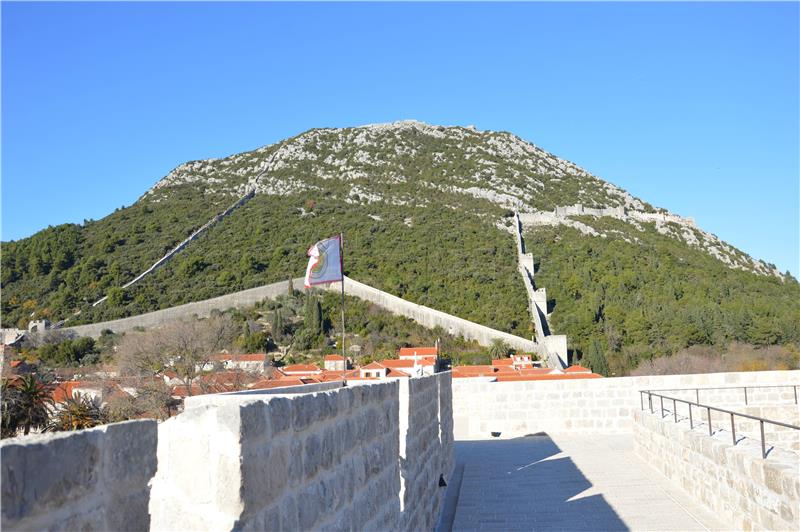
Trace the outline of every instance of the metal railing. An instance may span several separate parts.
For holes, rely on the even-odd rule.
[[[765,389],[774,388],[793,388],[794,403],[798,405],[798,385],[759,385],[757,386],[739,386],[717,387],[693,388],[674,388],[666,389],[648,390],[651,392],[682,391],[695,391],[696,403],[700,403],[700,391],[711,390],[719,390],[738,389],[743,390],[745,405],[748,405],[748,395],[747,390]]]
[[[645,411],[644,394],[648,395],[648,403],[650,411],[654,414],[655,410],[653,406],[653,397],[660,398],[660,403],[661,417],[664,418],[664,400],[672,401],[674,422],[678,424],[677,403],[688,404],[690,430],[694,429],[694,422],[692,412],[692,406],[707,410],[707,415],[709,436],[713,435],[711,411],[715,411],[730,415],[732,442],[734,446],[737,444],[736,435],[735,416],[742,417],[758,421],[760,426],[760,434],[762,458],[766,459],[767,455],[764,431],[764,424],[767,423],[800,431],[800,427],[786,423],[776,421],[757,416],[736,412],[729,410],[673,397],[662,395],[650,390],[640,390],[641,411]],[[677,391],[677,389],[665,391]],[[748,387],[751,388],[760,388],[758,387]],[[797,386],[793,386],[796,390]]]

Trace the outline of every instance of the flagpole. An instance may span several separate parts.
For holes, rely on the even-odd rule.
[[[345,352],[345,302],[344,279],[343,256],[343,232],[339,236],[340,240],[340,268],[342,277],[341,282],[341,304],[342,310],[341,309],[342,328],[342,353],[344,368],[346,371],[347,359]]]

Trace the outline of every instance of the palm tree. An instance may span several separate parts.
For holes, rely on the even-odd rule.
[[[76,392],[73,397],[69,397],[62,403],[60,403],[59,408],[48,425],[46,426],[45,431],[64,431],[77,430],[89,428],[106,423],[108,419],[108,414],[106,409],[100,407],[91,397]]]
[[[50,408],[53,404],[50,384],[40,379],[34,374],[29,374],[21,377],[13,385],[15,389],[15,408],[19,418],[19,423],[23,428],[23,434],[27,436],[32,428],[44,428],[48,421]]]
[[[2,413],[2,425],[1,434],[2,438],[12,437],[15,436],[18,430],[20,417],[18,407],[17,390],[15,383],[5,377],[0,385],[0,398]]]
[[[504,358],[508,355],[511,349],[509,345],[501,339],[497,338],[492,341],[489,349],[489,353],[492,359],[496,360]]]

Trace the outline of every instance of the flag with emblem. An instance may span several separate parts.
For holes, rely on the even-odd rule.
[[[341,244],[341,234],[333,237],[320,241],[313,245],[308,251],[309,260],[306,272],[304,286],[309,287],[316,285],[342,281],[343,277],[342,249]]]

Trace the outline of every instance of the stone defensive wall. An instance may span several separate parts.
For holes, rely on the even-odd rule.
[[[453,469],[453,453],[451,377],[450,372],[414,379],[340,386],[334,384],[307,394],[305,386],[247,394],[238,392],[187,398],[183,413],[157,425],[153,420],[121,423],[77,432],[16,438],[2,442],[2,529],[135,530],[401,530],[434,529],[446,492],[439,479],[450,481]]]
[[[3,440],[0,444],[0,462],[2,466],[2,506],[0,528],[6,530],[147,530],[151,523],[148,508],[150,492],[148,485],[156,470],[157,423],[153,420],[140,420],[113,424],[81,431],[36,435]]]
[[[450,334],[463,337],[469,340],[473,340],[484,346],[489,346],[494,339],[501,339],[511,346],[521,351],[546,355],[543,351],[542,346],[528,339],[493,329],[431,308],[411,302],[356,281],[345,277],[345,290],[346,294],[368,301],[395,314],[404,316],[428,328],[440,327]],[[341,283],[331,283],[326,289],[337,292],[341,291]]]
[[[223,311],[232,308],[236,308],[254,305],[265,299],[273,299],[288,292],[288,280],[274,283],[213,298],[138,315],[99,323],[66,327],[61,330],[71,331],[80,336],[99,337],[102,331],[107,329],[117,333],[127,332],[138,327],[147,328],[156,327],[172,320],[187,318],[192,316],[207,317],[215,310]],[[294,287],[303,286],[303,278],[293,279]]]
[[[633,433],[633,414],[642,408],[639,390],[654,390],[716,387],[800,384],[800,370],[630,377],[562,380],[543,380],[508,382],[493,382],[488,378],[461,378],[453,380],[454,434],[457,440],[489,439],[492,432],[501,432],[501,438],[514,438],[540,432],[598,434]],[[748,402],[750,406],[782,406],[789,408],[794,406],[792,387],[771,391],[749,391]],[[745,408],[743,390],[704,390],[700,389],[700,403],[721,407]],[[688,399],[695,395],[694,391],[683,392]]]
[[[762,459],[760,438],[747,436],[740,439],[737,420],[737,444],[733,446],[731,432],[717,429],[712,437],[707,434],[708,425],[703,424],[690,429],[688,418],[680,417],[676,424],[671,416],[662,418],[659,410],[655,412],[636,410],[634,414],[634,451],[646,462],[657,469],[668,478],[677,483],[694,499],[706,506],[722,521],[739,530],[800,530],[800,462],[796,453],[777,448],[771,450],[766,459]]]
[[[426,327],[441,327],[451,334],[475,341],[484,346],[490,345],[493,339],[499,338],[518,350],[541,354],[544,348],[531,340],[493,329],[428,307],[410,302],[349,278],[345,276],[345,290],[347,294],[375,304],[393,313],[404,316]],[[271,284],[213,298],[130,317],[98,323],[64,328],[65,331],[71,331],[80,336],[99,337],[103,330],[108,329],[118,333],[132,330],[138,327],[148,328],[159,326],[169,321],[193,316],[207,317],[215,310],[224,310],[254,305],[265,299],[273,299],[288,292],[288,280]],[[341,283],[333,283],[326,288],[337,292],[341,291]],[[293,280],[293,287],[303,287],[304,278],[297,278]]]

